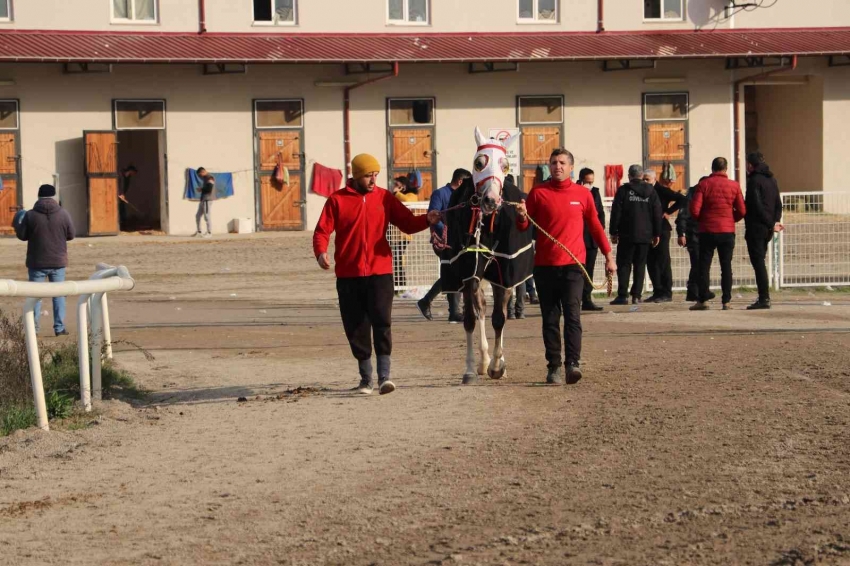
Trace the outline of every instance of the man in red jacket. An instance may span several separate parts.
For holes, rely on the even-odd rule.
[[[582,378],[580,363],[582,330],[580,318],[584,281],[582,269],[569,254],[539,230],[535,232],[536,244],[534,278],[540,301],[543,324],[543,337],[548,367],[547,384],[564,385],[564,377],[562,368],[560,320],[563,309],[564,328],[565,364],[567,372],[566,384],[574,384]],[[598,217],[592,195],[587,189],[572,182],[570,178],[574,163],[574,157],[568,150],[562,148],[552,151],[549,162],[551,177],[548,181],[532,188],[527,200],[518,205],[517,228],[523,232],[530,227],[529,217],[533,218],[537,224],[572,252],[581,264],[586,261],[584,230],[586,225],[606,259],[606,272],[611,273],[617,271],[610,245]]]
[[[361,380],[357,390],[365,395],[371,393],[373,388],[371,356],[373,334],[378,371],[380,395],[390,393],[396,388],[390,378],[390,358],[392,349],[391,318],[393,295],[393,277],[392,254],[385,234],[390,222],[406,234],[414,234],[438,223],[441,217],[439,211],[432,211],[424,216],[416,216],[388,191],[375,185],[381,167],[373,156],[361,153],[352,160],[352,176],[344,188],[333,193],[327,200],[314,232],[313,241],[314,254],[321,268],[328,270],[331,264],[327,251],[331,233],[336,232],[334,259],[341,318],[353,355],[358,361]]]
[[[689,310],[708,310],[707,302],[710,297],[709,291],[710,271],[715,249],[717,250],[721,268],[721,282],[723,310],[730,310],[732,279],[732,260],[735,243],[735,223],[744,218],[746,209],[741,188],[738,182],[728,179],[727,174],[728,164],[726,158],[718,157],[712,161],[712,174],[697,185],[690,204],[691,217],[698,222],[699,244],[699,293],[698,300]]]

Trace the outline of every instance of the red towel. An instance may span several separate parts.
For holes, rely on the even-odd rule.
[[[613,198],[615,196],[616,192],[620,185],[624,173],[622,165],[605,165],[605,197]]]
[[[313,167],[311,190],[315,193],[323,196],[327,198],[341,188],[343,173],[339,170],[326,167],[316,162]]]

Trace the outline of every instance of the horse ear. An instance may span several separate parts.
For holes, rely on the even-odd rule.
[[[487,144],[488,140],[484,136],[478,126],[476,126],[475,129],[475,137],[477,145],[477,146],[481,146]]]

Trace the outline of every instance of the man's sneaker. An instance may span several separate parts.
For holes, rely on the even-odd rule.
[[[212,234],[209,232],[205,232],[202,237],[205,239],[208,239],[212,237]]]
[[[670,296],[658,296],[651,302],[658,303],[663,303],[672,302],[672,297]]]
[[[565,382],[562,367],[559,365],[555,367],[550,367],[547,374],[546,383],[550,385],[564,385]]]
[[[198,238],[203,236],[202,232],[198,231],[194,234],[193,238],[194,237]]]
[[[726,311],[728,310],[732,310],[732,308],[730,304],[728,303],[723,303],[722,306],[722,310]]]
[[[524,312],[517,312],[516,315],[516,319],[526,319],[526,314],[525,316]]]
[[[588,311],[595,312],[602,311],[603,307],[596,305],[593,301],[589,301],[582,304],[582,311]]]
[[[65,336],[69,335],[69,333],[68,331],[63,329],[63,330],[55,332],[55,336]]]
[[[770,300],[769,299],[765,300],[758,300],[752,304],[746,307],[746,310],[762,310],[771,308]]]
[[[612,305],[627,305],[629,304],[628,297],[618,296],[608,304]]]
[[[508,320],[512,320],[516,319],[515,313],[513,311],[509,311],[507,314],[507,318]]]
[[[529,297],[529,304],[531,304],[535,305],[540,303],[539,298],[535,295],[533,295]]]
[[[695,304],[690,307],[689,306],[689,310],[694,311],[703,311],[708,310],[709,306],[702,302],[696,302]]]
[[[372,393],[373,387],[371,380],[361,379],[360,384],[352,390],[361,394],[368,395]]]
[[[568,363],[566,366],[566,371],[567,375],[566,379],[566,383],[571,385],[577,383],[582,377],[582,373],[578,363]]]
[[[459,314],[455,314],[453,315],[449,315],[448,321],[451,323],[462,323],[464,319],[463,320],[463,315]]]
[[[633,304],[640,304],[643,302],[640,296],[633,296],[631,302]]]
[[[391,393],[395,390],[395,385],[388,377],[380,382],[379,387],[379,395],[383,395]]]
[[[419,311],[423,317],[430,321],[434,319],[433,318],[431,312],[430,303],[424,298],[419,300],[416,304]]]

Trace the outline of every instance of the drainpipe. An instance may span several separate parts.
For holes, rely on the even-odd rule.
[[[734,83],[734,108],[733,112],[734,130],[734,141],[735,179],[740,182],[741,160],[740,136],[741,130],[741,123],[740,108],[742,85],[745,83],[755,81],[769,76],[788,71],[792,71],[796,69],[798,61],[798,56],[793,54],[791,64],[759,74],[738,79]]]
[[[344,153],[346,172],[346,180],[351,174],[351,166],[350,168],[351,154],[350,123],[350,91],[363,86],[398,76],[399,72],[399,63],[394,61],[392,71],[388,74],[376,77],[348,86],[344,90],[344,114],[343,118],[344,136]]]
[[[603,8],[604,0],[598,0],[598,12],[597,33],[605,32],[604,23],[604,18],[603,16],[604,12]]]
[[[203,34],[207,31],[206,27],[205,16],[205,0],[199,0],[199,34]]]

